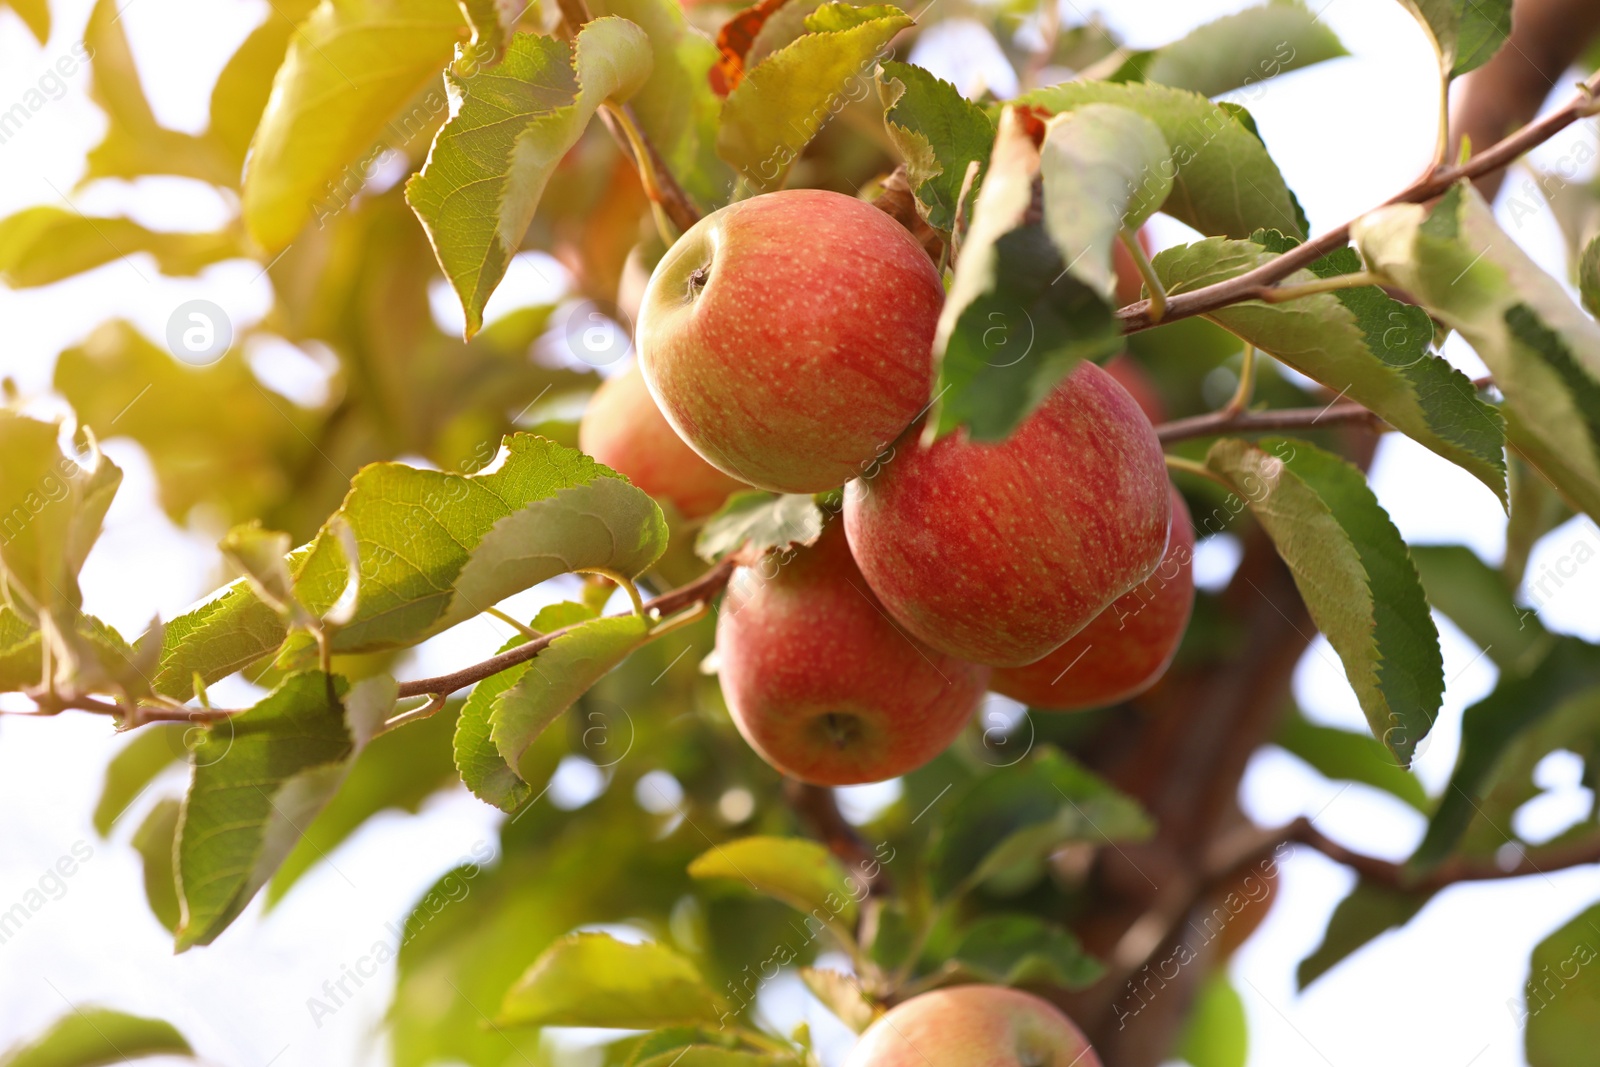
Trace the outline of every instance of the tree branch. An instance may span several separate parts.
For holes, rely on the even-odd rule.
[[[1278,282],[1348,243],[1351,223],[1346,223],[1306,242],[1239,276],[1187,292],[1168,295],[1159,323],[1152,318],[1152,302],[1146,299],[1124,307],[1116,313],[1126,334],[1183,318],[1206,313],[1237,302],[1269,298],[1266,292]],[[1383,204],[1424,203],[1440,195],[1461,179],[1475,179],[1501,169],[1578,120],[1596,113],[1594,93],[1600,91],[1600,74],[1593,77],[1571,103],[1475,155],[1461,165],[1440,168],[1424,176]]]
[[[1164,423],[1156,427],[1157,436],[1164,444],[1193,438],[1233,433],[1250,433],[1284,429],[1319,428],[1348,423],[1366,423],[1376,430],[1385,430],[1389,427],[1380,417],[1359,403],[1350,401],[1319,408],[1299,408],[1230,412],[1225,409]]]
[[[869,895],[880,896],[892,892],[887,871],[876,858],[872,849],[840,812],[833,789],[784,777],[783,788],[785,800],[810,830],[853,874],[867,882]]]

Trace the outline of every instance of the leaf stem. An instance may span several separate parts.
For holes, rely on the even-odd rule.
[[[663,206],[665,195],[658,172],[656,156],[626,108],[608,99],[601,105],[605,112],[621,131],[630,149],[642,185],[650,202],[652,215],[664,245],[670,248],[681,232],[673,223]]]
[[[1209,480],[1229,490],[1234,491],[1234,486],[1221,475],[1203,464],[1185,457],[1168,454],[1164,457],[1168,470],[1186,473]]]
[[[1382,279],[1367,271],[1357,271],[1349,273],[1291,285],[1279,285],[1265,289],[1257,298],[1269,303],[1282,303],[1310,296],[1346,289],[1379,285]]]
[[[641,616],[645,616],[645,605],[637,586],[634,581],[621,573],[608,568],[595,567],[579,569],[576,573],[597,575],[608,579],[624,589],[628,594],[633,607],[634,613]]]
[[[1247,340],[1244,344],[1237,387],[1233,396],[1222,410],[1222,414],[1230,418],[1235,417],[1244,412],[1253,396],[1257,348]]]
[[[1129,254],[1145,285],[1151,293],[1148,304],[1151,323],[1159,323],[1165,316],[1168,305],[1168,295],[1145,250],[1138,240],[1136,231],[1123,227],[1118,234],[1119,239]]]
[[[521,622],[514,617],[493,607],[485,609],[485,613],[503,622],[531,640],[536,639],[542,636],[540,632]]]

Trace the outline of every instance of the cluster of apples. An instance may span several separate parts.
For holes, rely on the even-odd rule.
[[[747,485],[782,493],[814,493],[845,486],[843,517],[771,575],[743,569],[731,580],[716,630],[721,682],[731,712],[744,737],[775,767],[804,781],[835,786],[885,780],[927,763],[956,737],[989,689],[1039,708],[1070,709],[1110,704],[1140,692],[1163,674],[1187,623],[1192,601],[1193,529],[1181,498],[1171,486],[1151,419],[1112,374],[1089,362],[1077,367],[1003,443],[975,443],[959,431],[926,444],[922,430],[935,375],[931,352],[945,293],[940,274],[918,242],[891,217],[861,200],[817,189],[754,196],[709,215],[681,237],[658,264],[644,293],[637,330],[639,365],[603,385],[581,425],[580,447],[691,518],[709,514],[733,490]]]

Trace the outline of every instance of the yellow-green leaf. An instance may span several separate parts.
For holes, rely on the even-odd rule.
[[[777,899],[822,922],[853,932],[860,898],[865,894],[866,879],[858,874],[854,880],[823,844],[802,838],[755,836],[716,845],[696,858],[689,866],[690,875],[699,879],[728,879]]]
[[[0,1067],[98,1067],[150,1056],[193,1057],[193,1050],[176,1028],[164,1021],[136,1016],[104,1008],[75,1008],[39,1037],[0,1054]]]
[[[637,1029],[653,1029],[668,1026],[717,1023],[722,1015],[714,995],[690,961],[659,942],[626,943],[600,933],[574,933],[558,940],[536,960],[505,996],[500,1013],[503,1024],[577,1026]]]
[[[125,217],[89,217],[76,211],[50,206],[27,208],[0,221],[0,281],[14,289],[46,285],[137,253],[150,253],[162,274],[188,276],[217,261],[244,255],[233,235],[225,232],[203,233],[153,231]]]

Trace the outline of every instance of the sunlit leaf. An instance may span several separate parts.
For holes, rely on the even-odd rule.
[[[562,938],[542,954],[507,993],[499,1014],[502,1024],[580,1026],[643,1029],[701,1023],[716,1023],[721,1015],[715,996],[690,961],[664,945],[653,942],[629,944],[600,933],[578,933]]]
[[[1208,977],[1201,987],[1178,1044],[1178,1051],[1182,1059],[1192,1067],[1245,1067],[1248,1054],[1248,1027],[1245,1009],[1241,996],[1228,980],[1225,972],[1220,971]]]
[[[995,125],[983,110],[968,100],[953,86],[920,67],[898,62],[884,62],[878,69],[879,94],[885,109],[885,126],[907,168],[907,178],[930,225],[947,232],[954,228],[957,204],[970,164],[980,165],[968,194],[969,202],[978,189],[995,140]]]
[[[1441,72],[1446,79],[1453,79],[1482,65],[1505,44],[1511,29],[1511,0],[1400,0],[1401,4],[1417,19],[1432,41],[1440,60]]]
[[[45,45],[50,37],[51,19],[48,0],[4,0],[4,5],[13,10],[28,28],[40,45]]]
[[[755,891],[778,899],[821,922],[853,931],[858,902],[866,883],[858,878],[853,885],[850,876],[824,845],[807,839],[766,836],[756,836],[722,843],[699,855],[689,867],[689,874],[698,879],[724,879],[745,885]]]
[[[1212,97],[1285,73],[1349,54],[1334,34],[1313,10],[1297,0],[1273,0],[1200,25],[1178,40],[1159,48],[1133,53],[1109,79],[1113,81],[1145,81],[1190,90]]]
[[[152,913],[167,931],[175,932],[181,919],[181,908],[177,891],[174,852],[182,804],[176,797],[166,797],[154,806],[132,836],[131,843],[141,858],[146,901]]]
[[[180,759],[184,753],[183,742],[187,727],[180,724],[153,724],[135,731],[108,764],[100,796],[93,815],[94,828],[103,837],[108,836],[113,823],[142,792],[157,775]]]
[[[190,233],[153,231],[125,217],[90,217],[73,210],[39,205],[0,220],[0,281],[14,289],[47,285],[137,253],[150,253],[162,274],[190,276],[214,262],[243,255],[234,236],[228,233]]]
[[[164,1021],[136,1016],[105,1008],[73,1008],[40,1037],[13,1048],[0,1056],[0,1067],[99,1067],[154,1055],[193,1057],[193,1050],[175,1027]]]

